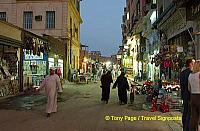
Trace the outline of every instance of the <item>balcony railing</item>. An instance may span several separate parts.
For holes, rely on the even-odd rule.
[[[149,3],[144,6],[144,10],[146,13],[152,9],[156,9],[157,7],[157,5],[152,3]]]

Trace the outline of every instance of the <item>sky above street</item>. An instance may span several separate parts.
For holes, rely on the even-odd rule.
[[[82,0],[81,5],[81,16],[83,20],[83,22],[81,25],[81,43],[89,46],[89,50],[92,51],[101,51],[102,55],[105,56],[109,56],[113,54],[116,54],[122,42],[121,28],[123,11],[125,3],[125,0]]]

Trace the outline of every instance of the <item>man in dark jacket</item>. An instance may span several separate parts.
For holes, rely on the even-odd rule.
[[[190,98],[190,94],[188,90],[188,79],[189,75],[192,71],[193,63],[194,65],[194,60],[192,59],[188,59],[186,62],[186,66],[187,68],[180,73],[180,83],[181,91],[181,95],[183,102],[183,109],[184,107],[183,111],[182,120],[183,127],[183,131],[189,131],[190,115],[191,114],[190,111],[190,104],[189,106]]]
[[[102,95],[101,101],[105,102],[107,104],[109,99],[110,91],[110,85],[113,81],[112,78],[111,71],[106,72],[108,73],[102,75],[101,80]]]
[[[118,95],[120,104],[127,104],[127,90],[129,90],[129,86],[126,76],[125,78],[125,73],[123,72],[120,73],[122,74],[118,77],[117,78],[117,79],[114,84],[113,87],[113,88],[117,88],[115,87],[118,86]]]

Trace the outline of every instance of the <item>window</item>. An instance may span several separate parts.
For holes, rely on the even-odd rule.
[[[76,9],[77,7],[78,12],[80,12],[80,1],[78,0],[76,4]]]
[[[6,12],[0,12],[0,20],[6,21]]]
[[[46,28],[50,29],[51,28],[55,28],[55,11],[46,11]]]
[[[32,29],[33,13],[32,11],[26,11],[24,12],[23,21],[23,25],[24,29]]]

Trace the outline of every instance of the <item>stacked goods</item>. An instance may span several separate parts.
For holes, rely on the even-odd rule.
[[[163,101],[160,105],[160,110],[164,113],[169,112],[169,105],[168,105],[164,102]]]
[[[167,96],[163,96],[161,99],[160,108],[161,112],[162,112],[164,113],[169,112],[169,105],[168,105],[166,100],[167,100],[168,97]]]
[[[151,112],[153,112],[157,111],[157,98],[153,98],[151,104]]]

